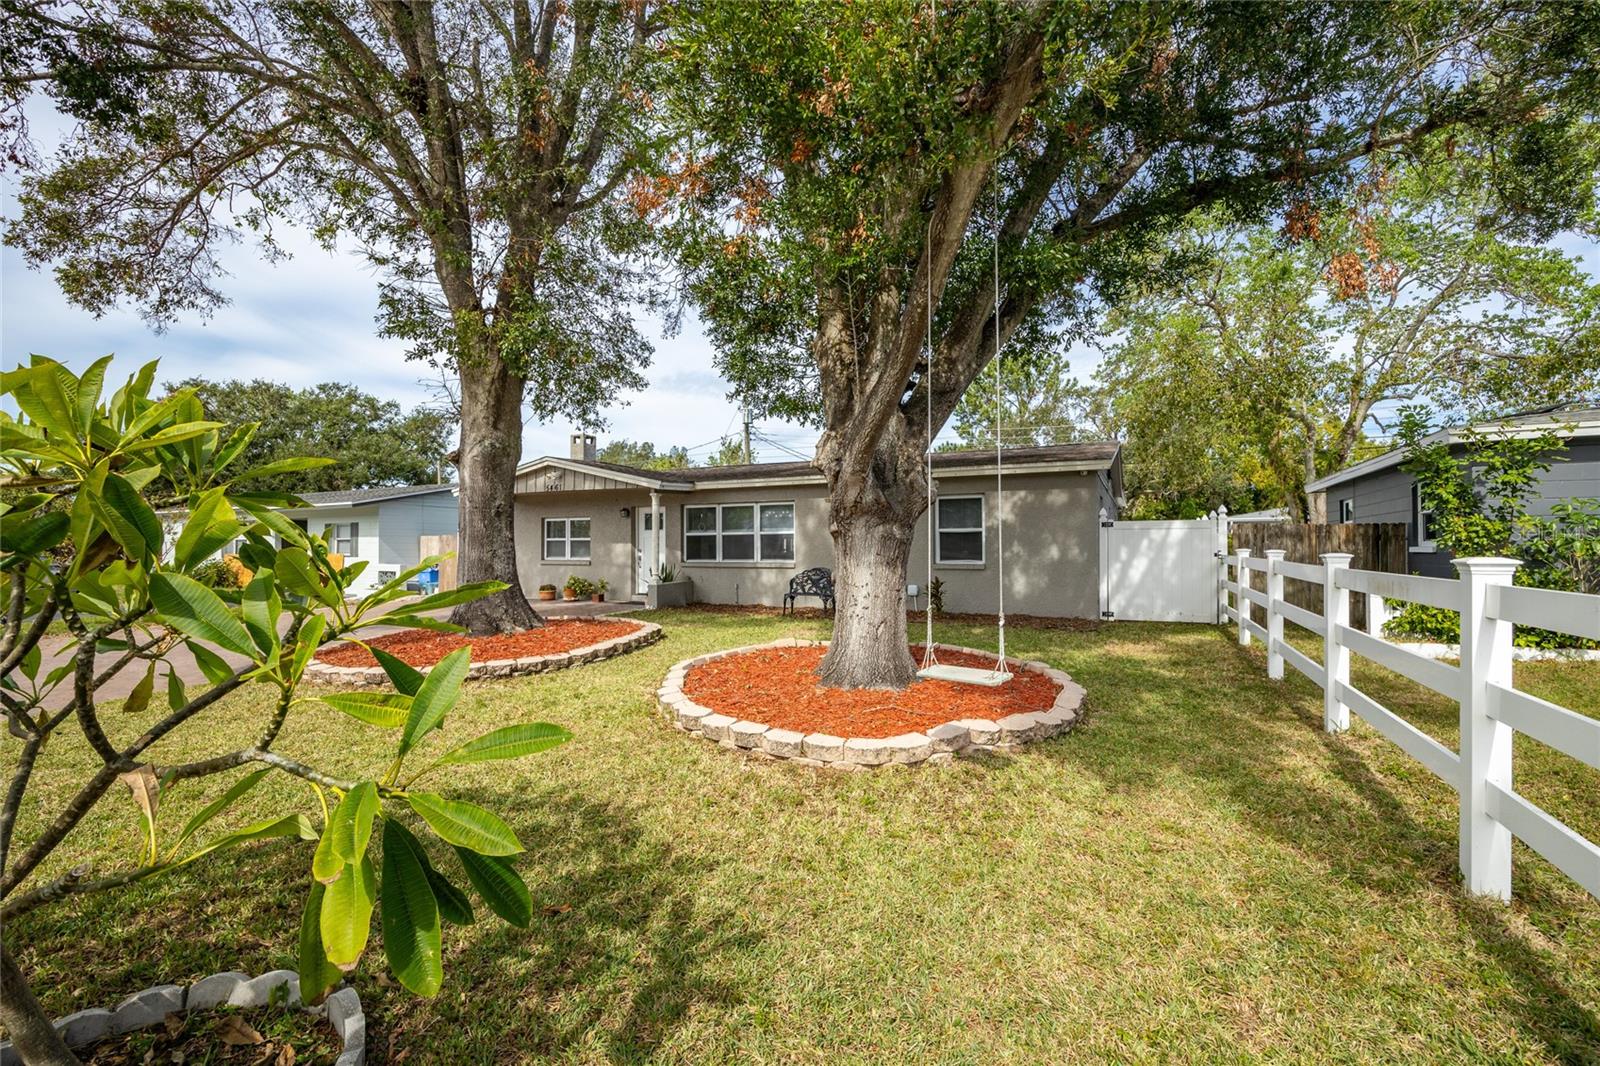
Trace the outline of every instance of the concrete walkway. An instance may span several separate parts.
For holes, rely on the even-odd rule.
[[[209,684],[186,645],[180,644],[157,664],[152,706],[166,706],[168,675],[174,669],[185,686],[199,691]],[[634,601],[593,603],[588,601],[533,602],[541,617],[548,619],[587,618],[626,613],[645,609],[645,603]],[[96,692],[97,704],[126,699],[144,675],[145,667],[131,663]],[[69,658],[71,637],[62,635],[45,638],[41,643],[42,663],[38,675],[41,679]],[[67,678],[45,700],[46,709],[58,709],[72,700],[72,682]],[[250,662],[244,656],[211,648],[235,669]],[[401,627],[373,626],[363,630],[363,636],[373,637],[396,631]],[[102,670],[115,661],[120,653],[106,652],[99,657],[98,663]],[[447,615],[449,607],[427,613],[435,617]],[[405,600],[387,606],[390,611],[401,609]]]

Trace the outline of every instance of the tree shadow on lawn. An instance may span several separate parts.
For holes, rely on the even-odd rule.
[[[1266,679],[1263,651],[1241,649],[1228,633],[1170,635],[1154,643],[1158,656],[1118,657],[1107,648],[1097,656],[1074,657],[1073,674],[1087,688],[1088,734],[1045,743],[1040,751],[1072,772],[1094,774],[1108,789],[1125,794],[1159,787],[1174,774],[1200,779],[1207,788],[1219,788],[1252,825],[1325,864],[1333,883],[1358,886],[1374,896],[1398,898],[1433,893],[1449,900],[1462,927],[1471,933],[1487,964],[1501,968],[1514,990],[1506,1004],[1560,1061],[1595,1061],[1600,1055],[1600,1021],[1553,972],[1551,955],[1530,941],[1524,914],[1538,910],[1543,923],[1563,926],[1592,918],[1592,899],[1557,892],[1551,883],[1560,873],[1534,877],[1519,869],[1512,908],[1465,894],[1458,872],[1455,793],[1419,765],[1405,766],[1438,786],[1441,819],[1425,825],[1374,769],[1366,752],[1322,729],[1322,691],[1294,674],[1286,683]],[[1319,769],[1345,787],[1337,791],[1306,786]],[[1136,693],[1138,698],[1108,705],[1108,693]],[[1106,736],[1094,744],[1093,732],[1122,733],[1132,730],[1138,738]],[[1538,861],[1519,846],[1517,864]],[[1194,639],[1216,642],[1195,652]]]
[[[497,1061],[555,1055],[575,1047],[601,1048],[612,1062],[648,1059],[696,1007],[737,1002],[735,991],[709,972],[708,964],[755,947],[762,938],[732,909],[710,913],[686,889],[706,875],[702,866],[648,835],[625,806],[552,789],[520,789],[513,794],[474,796],[492,810],[521,813],[511,821],[529,851],[520,866],[533,894],[534,916],[529,930],[514,928],[481,910],[476,926],[452,931],[457,948],[446,952],[446,985],[437,1000],[421,1009],[404,990],[384,989],[380,1008],[396,1037],[394,1049],[412,1048],[411,1061]]]
[[[708,964],[757,946],[761,939],[735,911],[707,912],[685,888],[705,875],[700,866],[648,836],[626,807],[564,792],[513,787],[515,793],[478,792],[473,799],[506,815],[529,850],[516,862],[534,896],[531,927],[519,930],[495,917],[474,895],[475,925],[445,927],[445,984],[433,1000],[421,1000],[388,979],[377,920],[367,952],[349,980],[361,996],[369,1023],[368,1062],[381,1063],[405,1051],[409,1062],[498,1062],[558,1054],[573,1047],[598,1048],[613,1062],[647,1059],[698,1005],[735,1003],[736,995],[708,970]],[[22,961],[47,1009],[56,1015],[114,1003],[146,987],[234,969],[253,974],[296,966],[294,952],[309,870],[310,846],[263,845],[225,854],[205,868],[36,912],[6,931],[22,946]],[[435,854],[440,870],[463,887],[467,883],[453,855]]]

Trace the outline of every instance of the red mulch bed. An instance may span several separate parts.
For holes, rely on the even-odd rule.
[[[715,660],[689,670],[682,691],[696,703],[718,713],[801,733],[817,732],[848,738],[885,738],[928,729],[946,722],[967,718],[997,720],[1011,714],[1049,710],[1061,687],[1038,672],[1014,668],[1012,681],[994,688],[935,680],[918,680],[903,691],[830,689],[820,686],[814,673],[827,649],[820,646],[789,648],[767,648]],[[940,663],[989,669],[995,657],[940,650]],[[921,662],[922,647],[912,646],[912,656]]]
[[[414,668],[435,665],[446,655],[462,647],[471,646],[473,662],[558,654],[634,633],[643,628],[639,623],[626,621],[569,619],[549,622],[545,626],[513,634],[471,638],[461,635],[421,629],[408,629],[381,636],[366,642],[395,656]],[[318,652],[316,659],[329,665],[348,667],[377,665],[376,659],[363,647],[349,642]]]

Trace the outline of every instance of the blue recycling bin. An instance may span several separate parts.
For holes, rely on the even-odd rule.
[[[429,569],[420,574],[419,589],[423,596],[431,595],[437,590],[439,582],[439,572],[436,566]]]

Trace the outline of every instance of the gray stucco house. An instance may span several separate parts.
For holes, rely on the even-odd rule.
[[[309,507],[286,509],[282,512],[302,528],[319,535],[327,531],[330,550],[345,555],[346,561],[365,560],[369,563],[353,590],[362,594],[421,561],[420,538],[425,535],[455,535],[458,531],[458,502],[453,484],[421,485],[380,487],[340,491],[299,493]]]
[[[699,602],[779,605],[792,577],[809,568],[834,566],[825,482],[808,462],[784,462],[671,470],[650,470],[596,461],[594,436],[574,433],[569,457],[543,457],[522,464],[516,478],[516,519],[519,576],[531,599],[541,583],[561,586],[570,574],[607,581],[609,599],[641,598],[654,574],[668,566],[693,580],[693,598]],[[1006,607],[1014,613],[1092,618],[1099,613],[1099,512],[1115,517],[1122,492],[1120,451],[1117,443],[1086,443],[1009,449],[1004,453],[1005,493]],[[997,608],[995,459],[993,451],[936,452],[933,465],[938,488],[935,576],[943,580],[946,611],[993,613]],[[923,586],[929,516],[923,516],[913,548],[908,583]]]
[[[1436,545],[1429,529],[1429,514],[1421,509],[1414,477],[1399,468],[1407,459],[1408,449],[1397,448],[1307,484],[1315,506],[1318,495],[1327,521],[1364,523],[1403,522],[1407,524],[1408,570],[1428,576],[1456,577],[1450,553]],[[1568,404],[1473,424],[1469,431],[1480,436],[1532,437],[1552,429],[1565,439],[1567,445],[1540,482],[1529,508],[1532,514],[1549,514],[1552,506],[1561,499],[1600,498],[1600,407]],[[1423,441],[1464,447],[1466,427],[1451,427],[1431,434]]]

